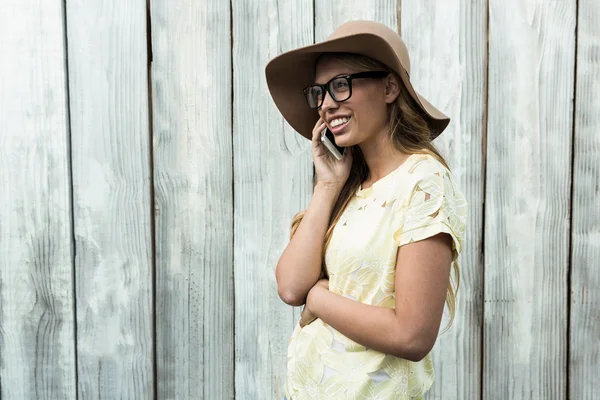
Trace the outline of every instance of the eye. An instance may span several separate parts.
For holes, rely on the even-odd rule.
[[[309,94],[314,96],[316,95],[320,95],[321,91],[321,88],[318,86],[313,86],[309,88],[308,91]]]
[[[307,89],[306,94],[308,102],[309,100],[309,105],[312,107],[317,107],[320,102],[321,102],[322,96],[322,88],[319,86],[312,86]]]
[[[323,92],[321,87],[313,87],[311,92],[313,96],[320,99],[322,96],[322,94]]]
[[[337,79],[336,79],[331,83],[333,90],[338,91],[343,91],[347,90],[349,86],[346,78],[339,78]]]

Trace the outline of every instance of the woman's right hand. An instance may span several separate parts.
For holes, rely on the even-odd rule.
[[[319,118],[312,132],[312,150],[313,160],[317,177],[316,178],[317,183],[338,187],[341,189],[347,180],[351,169],[352,161],[352,156],[350,148],[345,149],[342,159],[338,161],[330,152],[321,141],[321,134],[327,127],[323,119]]]

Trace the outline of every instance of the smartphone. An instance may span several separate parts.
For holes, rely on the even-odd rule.
[[[334,134],[327,128],[323,130],[321,137],[321,141],[325,146],[337,160],[341,160],[344,152],[344,147],[341,147],[335,144]]]

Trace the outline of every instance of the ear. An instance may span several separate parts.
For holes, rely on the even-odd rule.
[[[398,80],[394,74],[390,74],[384,78],[385,88],[385,99],[386,103],[391,104],[396,100],[400,93],[400,88]]]

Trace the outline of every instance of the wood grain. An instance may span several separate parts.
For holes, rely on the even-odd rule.
[[[22,0],[0,0],[0,374],[0,399],[69,399],[75,397],[76,385],[72,266],[73,252],[68,153],[68,125],[63,12],[61,1]]]
[[[595,0],[489,0],[452,0],[431,3],[414,0],[327,0],[199,2],[188,0],[82,1],[0,0],[0,399],[144,398],[177,399],[282,399],[287,346],[301,309],[287,306],[278,297],[273,269],[288,242],[291,217],[308,206],[312,191],[312,160],[309,143],[286,124],[269,96],[264,76],[266,62],[284,51],[325,39],[340,24],[352,19],[374,19],[402,32],[412,59],[411,77],[417,90],[452,118],[450,126],[437,141],[470,205],[466,247],[460,259],[461,281],[456,319],[450,331],[440,336],[434,350],[435,386],[427,396],[436,399],[494,399],[596,399],[600,393],[600,271],[600,101],[600,6]],[[154,53],[148,76],[148,48]]]
[[[600,313],[600,214],[600,100],[598,96],[600,90],[600,3],[592,0],[580,0],[578,6],[577,43],[576,98],[574,144],[572,229],[571,300],[569,380],[569,399],[597,399],[600,395]]]
[[[74,0],[67,2],[67,23],[72,146],[75,238],[76,242],[78,392],[79,398],[153,398],[153,385],[152,266],[153,253],[152,244],[151,178],[148,101],[146,22],[146,4],[144,0],[94,2]]]
[[[452,119],[450,125],[434,142],[448,162],[457,184],[465,195],[469,206],[469,211],[464,250],[459,258],[460,274],[460,285],[454,322],[450,330],[439,336],[433,351],[433,358],[436,377],[434,386],[428,395],[430,399],[479,399],[481,387],[481,356],[483,273],[482,259],[483,209],[483,153],[485,93],[486,77],[486,33],[487,13],[486,0],[471,1],[457,0],[438,2],[425,2],[417,0],[403,0],[401,10],[401,34],[407,45],[411,61],[411,80],[416,90]],[[447,309],[441,327],[446,328],[448,313]]]
[[[514,399],[566,399],[567,359],[567,286],[569,239],[572,108],[574,83],[575,15],[576,1],[505,1],[491,0],[489,6],[489,85],[485,222],[485,294],[484,325],[485,329],[483,391],[485,399],[509,398]]]
[[[233,65],[234,93],[233,116],[235,245],[234,250],[235,294],[235,351],[236,399],[282,399],[287,363],[287,345],[299,314],[278,298],[274,271],[278,260],[289,240],[290,225],[293,215],[307,207],[312,193],[312,161],[310,142],[291,129],[284,121],[270,97],[266,84],[264,69],[270,59],[289,49],[313,43],[313,2],[309,0],[285,1],[233,0]]]
[[[156,290],[157,394],[159,399],[234,399],[234,382],[233,202],[232,173],[232,100],[230,10],[229,2],[215,2],[179,1],[176,6],[169,0],[151,1],[152,39],[153,58],[152,69],[156,233]]]
[[[324,0],[315,1],[315,40],[318,42],[325,40],[337,27],[345,22],[352,20],[371,20],[380,22],[388,26],[393,29],[397,29],[398,23],[398,10],[399,0],[348,0],[344,1]]]

